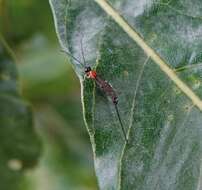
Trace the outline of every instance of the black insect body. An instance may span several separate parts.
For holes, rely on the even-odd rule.
[[[110,97],[115,107],[116,112],[122,129],[124,136],[126,142],[127,142],[127,138],[125,130],[121,119],[117,105],[118,103],[118,97],[115,91],[111,85],[106,81],[102,79],[99,75],[98,76],[96,71],[91,69],[91,67],[86,67],[85,72],[85,73],[87,77],[88,78],[93,79],[96,83],[99,88],[106,94],[106,96]]]

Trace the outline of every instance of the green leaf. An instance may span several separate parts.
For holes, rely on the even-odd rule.
[[[71,67],[66,62],[63,54],[58,54],[59,50],[54,47],[50,48],[46,47],[45,50],[41,49],[38,53],[33,53],[27,54],[21,59],[21,63],[18,67],[21,81],[23,88],[23,95],[28,98],[32,100],[42,99],[43,98],[47,100],[51,97],[55,97],[59,95],[60,97],[65,96],[66,98],[68,92],[79,88],[79,84],[75,84],[75,80],[74,73]]]
[[[43,142],[43,146],[44,150],[40,158],[39,164],[35,170],[31,172],[27,173],[27,183],[29,186],[28,190],[65,190],[69,189],[74,190],[92,190],[96,188],[95,178],[93,170],[89,166],[91,162],[88,161],[92,159],[90,155],[90,147],[86,141],[85,135],[81,131],[83,126],[79,125],[72,125],[68,116],[68,114],[64,117],[56,110],[50,105],[41,106],[35,113],[37,121],[37,128],[41,130],[39,132]],[[63,106],[67,109],[69,108],[72,113],[78,113],[77,118],[81,121],[80,109],[79,103],[67,101],[69,103]],[[76,128],[81,130],[79,131],[74,129]],[[74,104],[74,107],[71,106]],[[61,112],[61,106],[60,109]]]
[[[157,190],[182,190],[193,190],[200,189],[201,167],[201,139],[202,131],[201,127],[202,119],[201,113],[197,106],[192,102],[189,93],[185,95],[183,89],[178,88],[170,75],[165,73],[163,69],[157,65],[155,59],[148,57],[149,53],[139,43],[135,43],[123,29],[127,31],[125,27],[121,27],[115,23],[116,17],[110,17],[92,0],[80,1],[50,0],[55,22],[56,29],[62,49],[68,50],[76,57],[82,61],[81,40],[84,48],[85,58],[88,64],[93,67],[102,78],[110,82],[119,95],[119,108],[121,117],[128,134],[129,143],[125,144],[115,110],[113,105],[96,86],[93,81],[83,79],[84,74],[82,66],[72,60],[76,72],[81,80],[85,120],[91,139],[94,155],[96,173],[100,189],[107,190],[117,189],[128,190],[132,189]],[[202,70],[201,66],[202,56],[201,52],[202,44],[202,16],[201,12],[202,4],[199,0],[192,2],[187,0],[157,1],[132,1],[110,0],[111,4],[139,34],[143,39],[142,43],[146,44],[151,47],[154,54],[160,56],[165,64],[169,65],[177,74],[177,80],[185,82],[190,88],[191,93],[202,98]]]
[[[16,67],[15,66],[9,57],[4,51],[3,47],[0,45],[0,172],[0,181],[1,183],[0,188],[8,190],[17,190],[22,188],[21,186],[23,182],[24,171],[33,167],[37,162],[39,156],[40,150],[40,142],[34,130],[33,126],[32,117],[32,113],[30,107],[21,97],[19,91],[19,87],[17,77]]]
[[[46,8],[49,6],[48,1],[32,0],[28,2],[26,0],[16,1],[11,1],[3,0],[1,1],[0,12],[0,30],[7,40],[9,42],[16,47],[18,45],[36,34],[36,33],[41,34],[45,32],[47,37],[51,39],[53,35],[53,30],[50,29],[54,25],[50,25],[51,21],[51,17],[50,10]],[[41,9],[38,8],[39,3],[41,8]],[[23,24],[18,24],[21,22]],[[38,20],[38,22],[34,21]],[[43,11],[41,11],[42,8]]]

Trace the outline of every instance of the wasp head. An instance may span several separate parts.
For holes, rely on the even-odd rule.
[[[91,67],[87,66],[89,67],[85,67],[85,73],[87,73],[91,71],[92,70]]]

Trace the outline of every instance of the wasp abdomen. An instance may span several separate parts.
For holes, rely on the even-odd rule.
[[[110,97],[113,103],[116,104],[118,103],[118,98],[116,93],[112,86],[106,81],[102,79],[98,76],[96,76],[95,80],[97,84],[104,93],[109,97]]]

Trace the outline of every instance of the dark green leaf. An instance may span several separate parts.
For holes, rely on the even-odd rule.
[[[100,189],[118,189],[129,190],[133,189],[146,190],[193,190],[200,189],[201,147],[201,137],[202,133],[201,126],[202,119],[201,112],[193,104],[160,69],[152,60],[147,57],[140,47],[136,45],[122,29],[92,0],[78,1],[50,0],[58,35],[62,48],[70,51],[76,57],[82,60],[81,51],[81,40],[84,47],[85,58],[90,66],[96,69],[100,76],[111,83],[119,95],[119,108],[121,116],[128,133],[129,144],[125,144],[113,104],[99,90],[92,81],[82,80],[84,75],[83,66],[73,61],[72,62],[83,86],[83,95],[84,113],[94,152],[95,168],[99,183]],[[202,97],[202,71],[200,65],[202,58],[201,50],[202,46],[202,2],[198,0],[191,1],[187,0],[159,1],[147,1],[111,0],[112,6],[116,8],[124,17],[139,33],[147,44],[151,47],[174,69],[178,72],[179,77],[189,85],[196,94]]]
[[[10,190],[16,190],[20,189],[23,179],[24,174],[23,173],[25,170],[35,166],[40,152],[40,143],[37,137],[33,127],[32,114],[30,106],[21,98],[19,91],[19,87],[17,78],[16,67],[10,59],[5,53],[2,47],[0,45],[0,171],[0,175],[1,189]]]
[[[18,66],[21,80],[23,85],[23,95],[32,100],[43,99],[48,100],[52,97],[56,97],[58,94],[60,97],[65,96],[65,98],[70,90],[74,91],[79,88],[79,84],[75,84],[75,80],[74,73],[70,65],[66,63],[63,53],[59,54],[60,51],[56,48],[50,48],[41,49],[41,50],[36,53],[32,53],[25,56],[23,58],[20,65]]]
[[[91,167],[89,168],[90,163],[89,160],[93,161],[90,154],[90,147],[84,138],[84,135],[81,131],[83,127],[78,124],[73,124],[68,117],[67,113],[65,118],[56,110],[50,105],[40,106],[40,109],[35,110],[37,127],[40,129],[40,135],[42,139],[43,143],[44,150],[41,156],[40,161],[37,168],[33,171],[28,173],[26,182],[29,186],[28,190],[68,190],[66,189],[75,190],[95,190],[96,185],[94,173]],[[64,106],[68,111],[68,105],[74,114],[76,110],[78,114],[80,114],[78,108],[80,108],[79,103],[73,102],[69,102]],[[81,115],[77,116],[77,120],[81,118]],[[73,110],[71,104],[74,105]]]

